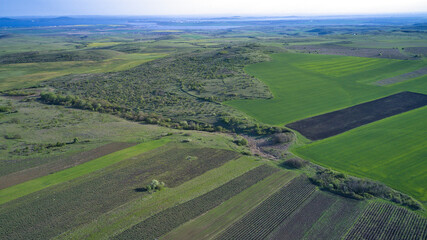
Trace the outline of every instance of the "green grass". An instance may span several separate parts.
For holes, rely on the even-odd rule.
[[[112,165],[121,161],[138,155],[161,146],[170,141],[169,139],[165,138],[161,139],[139,144],[135,146],[122,150],[116,152],[71,168],[45,176],[19,184],[2,190],[0,190],[0,204],[4,203],[43,189],[60,183],[68,181]]]
[[[427,180],[427,147],[427,107],[418,109],[388,118],[357,128],[339,135],[322,140],[293,150],[295,154],[319,164],[325,166],[360,177],[366,177],[381,181],[398,190],[411,195],[417,199],[425,203],[427,202],[427,190],[426,186]]]
[[[208,239],[213,237],[225,229],[259,204],[291,180],[296,176],[295,172],[279,171],[247,189],[215,208],[203,215],[193,220],[188,222],[172,231],[160,238],[161,239],[184,239],[188,238],[195,239]]]
[[[246,67],[246,71],[266,83],[274,95],[274,99],[262,100],[239,100],[229,101],[224,103],[234,107],[265,123],[277,125],[281,125],[305,118],[340,109],[360,103],[379,98],[405,90],[411,90],[427,94],[427,88],[426,84],[416,87],[405,84],[398,84],[387,87],[382,87],[371,85],[375,81],[412,71],[426,65],[424,61],[411,61],[384,59],[378,59],[342,56],[326,55],[285,53],[272,55],[272,61],[254,64]]]
[[[251,157],[243,157],[236,160],[230,161],[218,168],[213,169],[174,188],[168,188],[147,197],[137,199],[106,213],[90,223],[71,230],[55,238],[56,239],[108,239],[112,236],[117,234],[161,211],[185,202],[209,192],[252,169],[265,163],[258,161]]]

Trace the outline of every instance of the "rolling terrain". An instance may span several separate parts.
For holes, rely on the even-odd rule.
[[[424,18],[383,18],[377,23],[377,18],[319,19],[315,21],[304,19],[271,19],[238,17],[176,20],[167,18],[135,19],[97,19],[99,25],[91,25],[94,19],[62,18],[30,22],[25,20],[0,19],[0,24],[18,24],[0,29],[0,239],[363,239],[427,239],[426,139],[427,89]],[[49,26],[55,22],[65,23],[60,26]],[[86,25],[71,25],[78,22]]]

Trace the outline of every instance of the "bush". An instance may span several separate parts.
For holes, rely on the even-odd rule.
[[[11,112],[12,110],[12,108],[8,106],[0,106],[0,112]]]
[[[248,144],[248,143],[247,139],[243,138],[239,139],[235,139],[233,142],[239,146],[247,146]]]
[[[286,167],[299,169],[307,165],[307,162],[305,160],[298,158],[292,158],[287,160],[282,164]]]
[[[7,134],[3,137],[6,139],[20,139],[23,137],[21,135],[17,134]]]
[[[9,91],[4,94],[7,96],[28,96],[36,94],[37,93],[33,91],[19,90],[12,90],[14,91]]]
[[[293,138],[291,134],[289,133],[277,133],[273,135],[272,139],[274,143],[279,144],[291,142]]]
[[[165,185],[165,183],[164,182],[160,182],[157,180],[153,179],[151,183],[150,184],[146,186],[146,190],[149,192],[153,192],[158,190],[159,191],[163,189],[164,189]]]

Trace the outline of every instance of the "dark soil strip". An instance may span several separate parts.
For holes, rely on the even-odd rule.
[[[427,47],[408,47],[404,49],[404,51],[415,55],[422,55],[427,56]]]
[[[119,163],[74,180],[48,188],[4,204],[0,208],[0,239],[49,239],[70,229],[92,221],[101,215],[137,198],[141,198],[149,194],[142,188],[155,179],[165,182],[167,187],[173,188],[212,169],[216,168],[233,159],[238,158],[240,154],[228,150],[205,148],[184,148],[169,144],[136,157],[125,160]]]
[[[416,239],[425,239],[424,231],[427,229],[427,220],[424,218],[404,208],[386,203],[374,203],[368,208],[367,208],[361,217],[357,221],[347,235],[345,239],[403,239],[407,240]]]
[[[316,45],[298,45],[286,47],[290,49],[297,50],[298,52],[316,54],[336,55],[353,56],[360,57],[377,58],[400,59],[402,60],[418,59],[414,57],[410,57],[403,54],[398,49],[376,48],[363,48],[343,46],[334,44],[320,44]]]
[[[376,85],[384,86],[386,85],[390,85],[396,83],[405,81],[411,79],[415,78],[420,77],[427,74],[427,67],[425,67],[414,71],[397,76],[390,78],[385,79],[375,82]]]
[[[271,196],[250,212],[223,232],[217,239],[222,239],[226,240],[231,239],[242,239],[246,240],[257,239],[263,239],[292,214],[315,190],[315,186],[311,184],[304,175],[293,180],[289,185],[285,186],[276,193]]]
[[[84,152],[73,155],[65,158],[61,158],[54,162],[49,163],[45,164],[35,167],[23,170],[0,177],[0,189],[2,189],[21,183],[59,171],[84,163],[120,150],[136,145],[136,143],[111,143],[85,152]]]
[[[340,110],[301,120],[285,125],[288,127],[296,130],[306,137],[312,140],[317,140],[327,138],[366,124],[377,121],[382,119],[427,105],[427,95],[410,92],[403,92],[372,101],[364,103]]]
[[[340,197],[335,196],[339,200],[331,206],[327,213],[323,215],[321,219],[317,222],[306,236],[304,236],[304,239],[322,239],[337,240],[341,239],[350,228],[360,214],[362,213],[365,206],[361,201]]]
[[[301,239],[304,235],[322,215],[324,211],[330,207],[337,199],[335,196],[327,194],[322,194],[322,192],[318,192],[318,194],[310,201],[303,206],[298,212],[281,224],[268,239],[273,239],[277,240],[286,239],[286,240]]]
[[[168,232],[182,224],[198,216],[219,205],[230,198],[270,175],[279,170],[266,165],[263,165],[246,173],[241,176],[234,179],[218,188],[211,191],[199,197],[174,207],[165,210],[151,217],[136,225],[117,236],[115,239],[154,239]]]

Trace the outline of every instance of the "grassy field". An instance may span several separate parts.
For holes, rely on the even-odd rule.
[[[254,64],[246,67],[246,71],[266,83],[274,95],[274,99],[262,100],[239,100],[229,101],[225,103],[245,112],[263,122],[268,124],[281,125],[305,118],[336,110],[405,90],[410,90],[423,93],[427,92],[426,84],[416,87],[406,84],[411,81],[384,87],[374,86],[370,84],[378,80],[409,72],[425,66],[425,61],[409,61],[385,59],[377,59],[342,56],[307,54],[297,54],[285,53],[272,55],[272,61]]]
[[[159,239],[183,239],[187,238],[196,239],[209,239],[217,235],[236,221],[263,201],[272,194],[278,190],[297,175],[293,172],[280,171],[256,184],[225,202],[216,208],[199,217],[184,224]]]
[[[358,176],[370,178],[381,181],[398,190],[408,194],[425,203],[427,202],[427,190],[426,186],[427,178],[426,174],[427,168],[427,151],[426,147],[427,143],[427,121],[427,107],[418,109],[388,118],[357,128],[336,136],[309,144],[300,148],[296,148],[293,152],[300,156],[310,160],[321,165],[330,167],[340,171]]]
[[[126,159],[136,156],[165,144],[170,140],[166,138],[162,139],[140,144],[99,158],[71,168],[45,176],[19,184],[2,190],[0,190],[0,204],[2,204],[15,199],[51,186],[74,179],[114,164]]]

